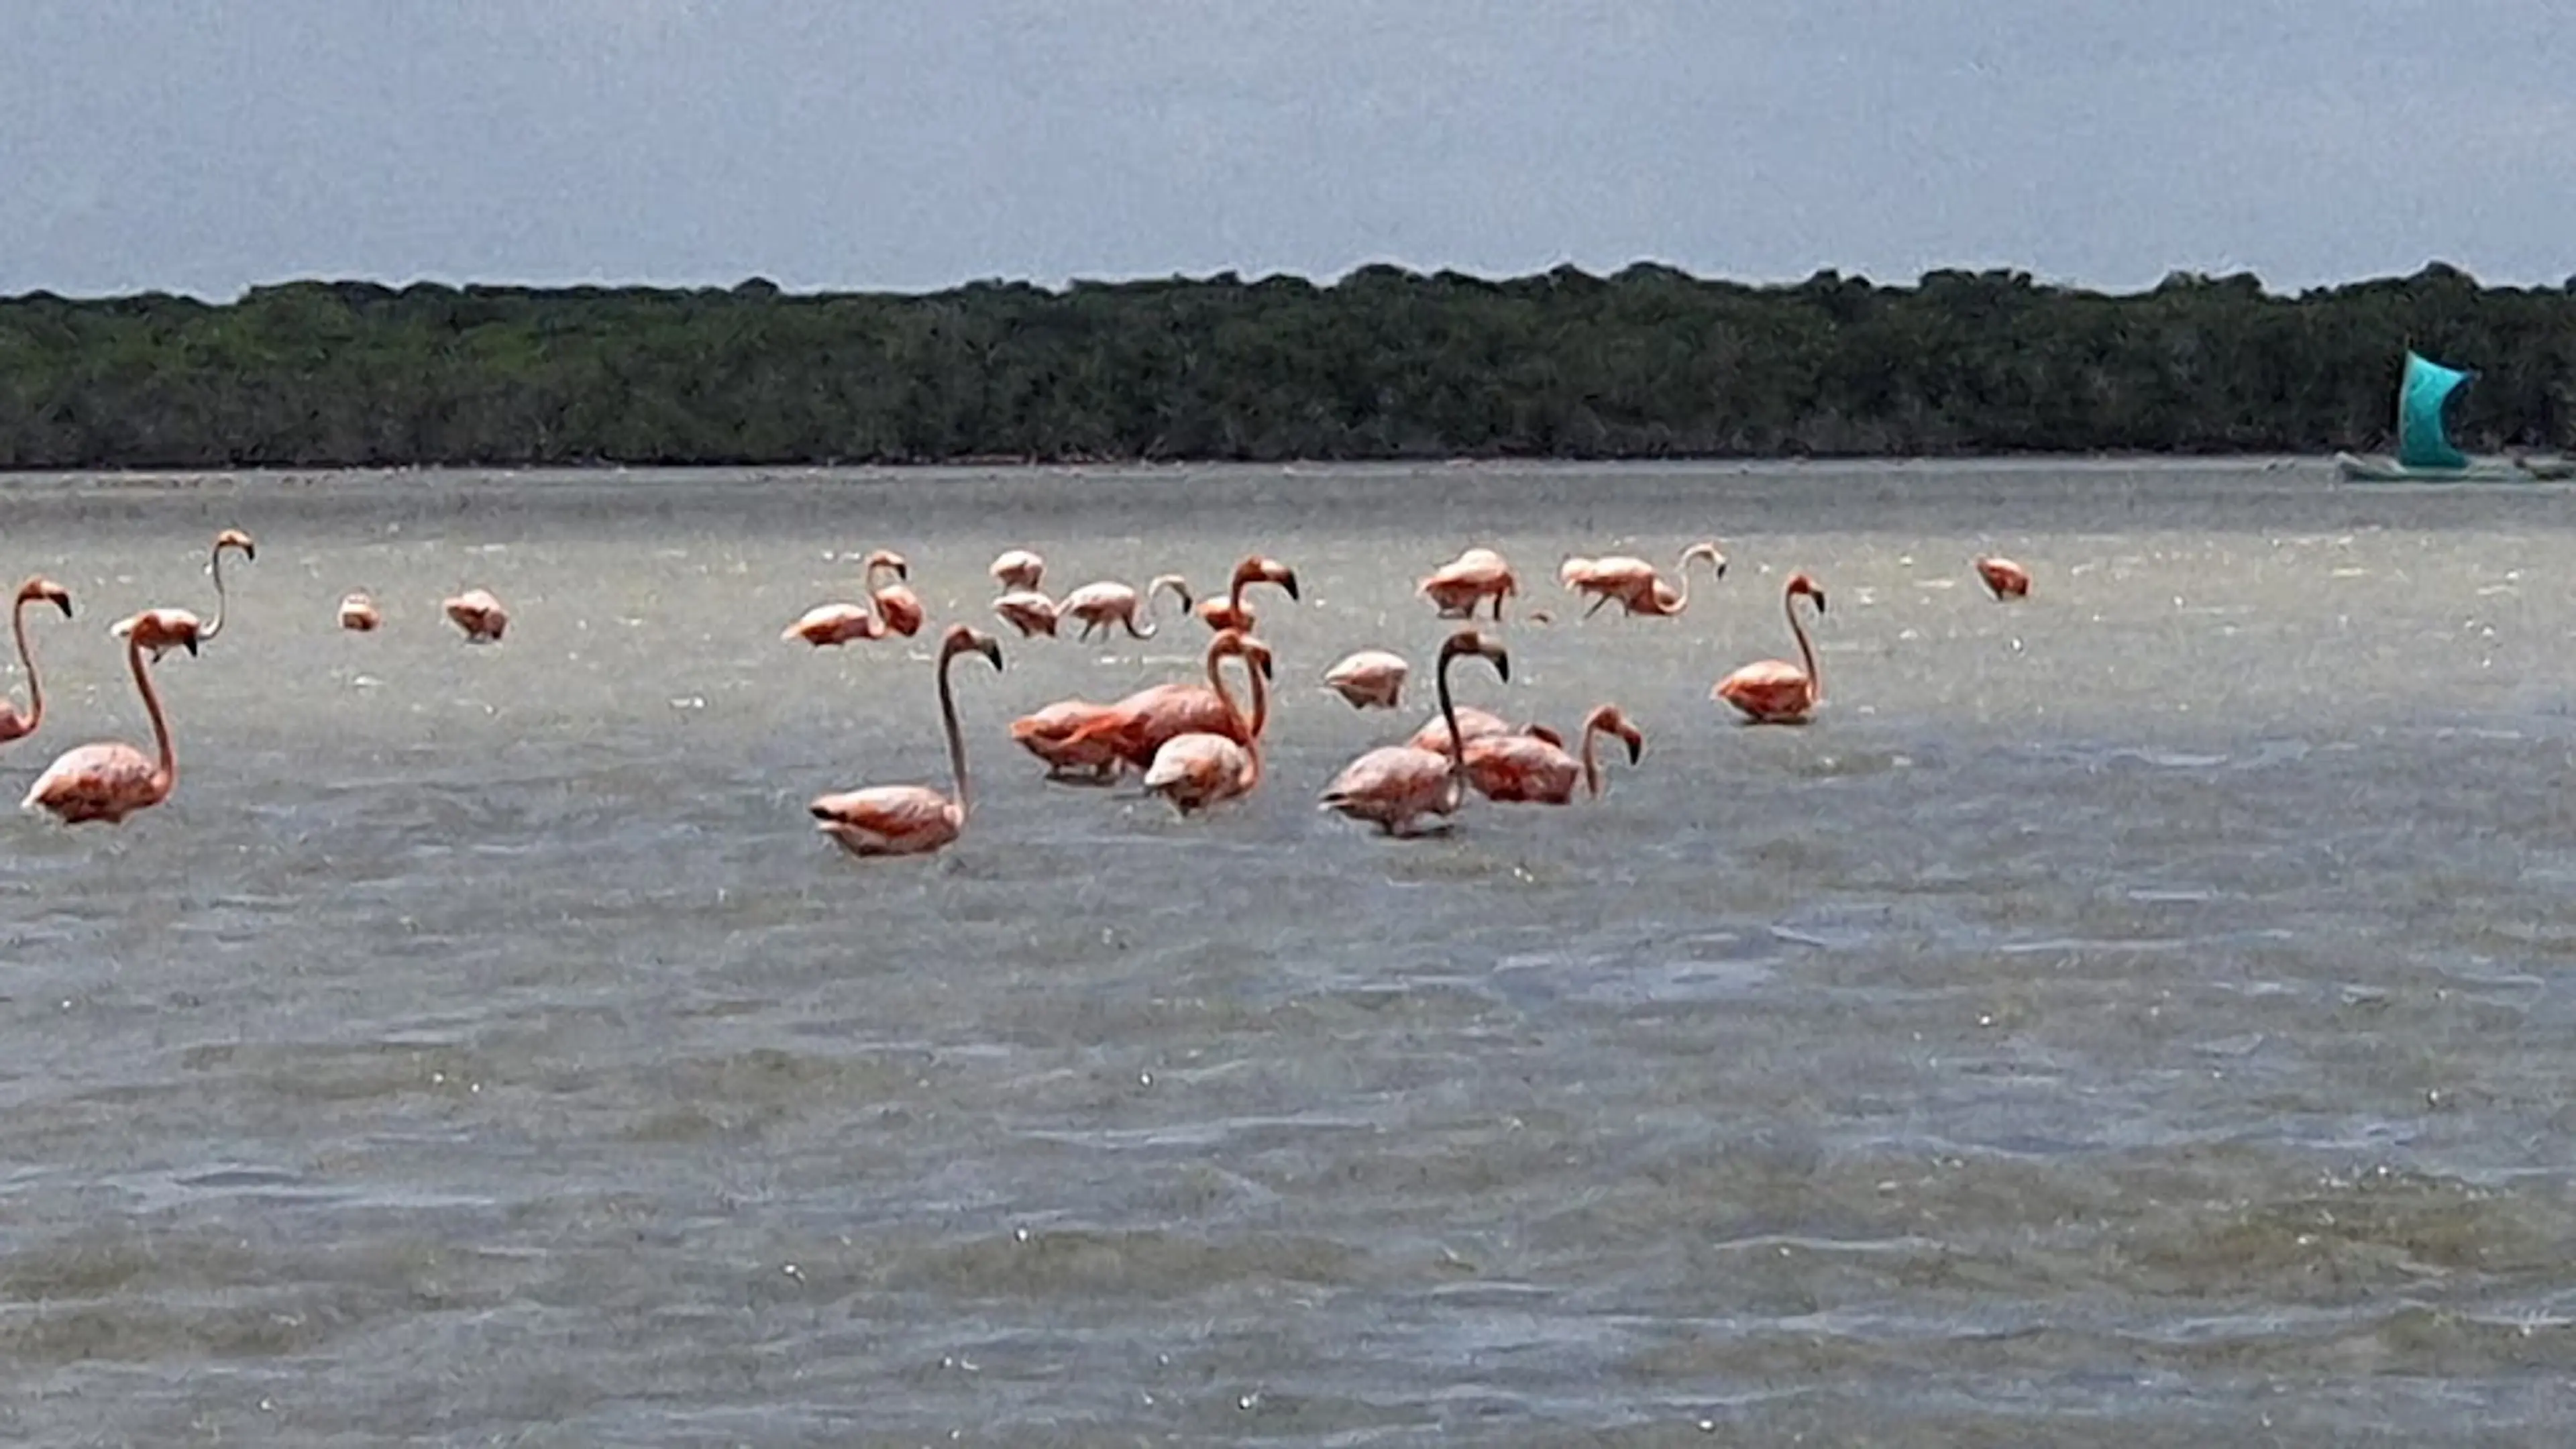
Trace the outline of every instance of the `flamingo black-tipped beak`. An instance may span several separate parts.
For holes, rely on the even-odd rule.
[[[1294,570],[1284,570],[1279,581],[1282,588],[1292,600],[1300,600],[1299,586]]]
[[[74,617],[73,604],[69,597],[56,597],[53,601],[60,610],[63,616],[68,619]]]
[[[256,543],[245,543],[241,546],[247,561],[256,561]]]
[[[1275,679],[1272,657],[1265,653],[1255,656],[1255,662],[1265,680]]]
[[[1499,678],[1506,683],[1510,680],[1510,662],[1508,653],[1498,647],[1488,656],[1494,664]]]
[[[1821,591],[1817,591],[1814,595],[1820,614],[1827,610],[1826,595]]]
[[[1632,766],[1641,762],[1643,742],[1640,736],[1623,736],[1629,761]]]
[[[196,657],[199,653],[199,642],[197,636],[192,633],[182,640],[183,645],[192,657]]]
[[[997,641],[987,637],[980,640],[976,647],[978,652],[988,659],[994,668],[998,671],[1004,668],[1003,654]]]

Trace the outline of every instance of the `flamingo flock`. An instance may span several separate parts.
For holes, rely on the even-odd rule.
[[[1006,733],[1060,784],[1112,785],[1134,771],[1144,792],[1188,819],[1250,796],[1261,787],[1276,665],[1248,591],[1265,586],[1299,599],[1295,569],[1263,554],[1245,556],[1219,593],[1197,599],[1181,574],[1157,574],[1142,588],[1102,579],[1053,598],[1044,593],[1045,559],[1016,547],[991,561],[995,614],[1027,641],[1079,624],[1079,636],[1157,637],[1152,605],[1164,592],[1211,633],[1201,657],[1204,679],[1156,683],[1110,702],[1062,699],[1010,720]],[[1598,704],[1584,716],[1571,749],[1565,733],[1457,702],[1453,669],[1462,658],[1481,660],[1500,684],[1512,679],[1509,650],[1472,622],[1480,610],[1498,627],[1519,577],[1501,553],[1480,545],[1431,570],[1416,587],[1440,619],[1465,623],[1442,639],[1431,668],[1437,712],[1405,740],[1360,752],[1316,797],[1317,808],[1403,838],[1445,831],[1469,799],[1564,806],[1605,792],[1600,744],[1615,740],[1632,770],[1642,764],[1646,734],[1617,703]],[[149,607],[113,625],[154,733],[154,753],[117,741],[67,750],[36,778],[21,804],[69,823],[116,823],[168,800],[178,781],[175,745],[151,667],[177,649],[195,658],[226,626],[225,555],[256,561],[257,544],[246,532],[223,529],[206,559],[217,599],[211,620],[179,607]],[[820,795],[807,806],[817,830],[855,858],[935,854],[963,836],[973,804],[953,664],[975,654],[1003,673],[1006,656],[994,636],[959,621],[942,630],[934,664],[935,697],[950,764],[950,792],[923,785],[873,786]],[[1764,659],[1731,671],[1709,693],[1749,724],[1798,725],[1812,720],[1825,695],[1800,598],[1824,616],[1826,591],[1807,571],[1788,577],[1781,597],[1800,662]],[[860,601],[820,603],[789,624],[779,637],[818,649],[919,634],[929,620],[903,555],[879,548],[860,560]],[[1594,616],[1615,603],[1625,618],[1675,618],[1690,607],[1692,564],[1723,580],[1728,559],[1713,539],[1680,549],[1669,578],[1642,557],[1567,557],[1556,577]],[[46,717],[27,625],[30,606],[47,605],[73,618],[73,597],[58,582],[35,576],[16,590],[11,625],[29,696],[25,712],[0,699],[0,745],[36,734]],[[1349,653],[1320,673],[1321,685],[1359,711],[1400,710],[1412,667],[1400,653],[1372,646]],[[511,617],[505,604],[479,586],[441,601],[440,610],[471,645],[501,644]],[[1977,557],[1971,569],[1998,602],[2027,599],[2032,577],[2012,559]],[[374,633],[385,621],[378,603],[362,589],[340,599],[336,622],[346,632]],[[1530,623],[1549,622],[1546,610],[1528,609]]]

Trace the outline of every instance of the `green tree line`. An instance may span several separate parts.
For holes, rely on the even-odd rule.
[[[2576,430],[2576,281],[2557,289],[2490,288],[2440,263],[2414,275],[2276,296],[2251,276],[2174,275],[2151,291],[2117,295],[2039,284],[2024,272],[1933,271],[1909,288],[1824,272],[1795,285],[1753,287],[1641,264],[1604,278],[1569,267],[1506,281],[1369,266],[1326,286],[1286,276],[1074,284],[1062,290],[990,281],[933,294],[786,294],[765,281],[702,290],[290,283],[219,304],[164,294],[73,301],[42,292],[0,301],[0,468],[937,462],[964,459],[1376,459],[1460,456],[1643,457],[2089,452],[2314,452],[2385,444],[2403,346],[2479,373],[2451,408],[2457,440],[2471,449],[2562,445]]]

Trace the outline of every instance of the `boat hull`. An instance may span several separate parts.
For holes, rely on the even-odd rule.
[[[2334,456],[2339,476],[2345,482],[2407,482],[2504,483],[2565,480],[2576,477],[2576,461],[2561,459],[2535,460],[2473,459],[2460,468],[2412,467],[2384,455],[2364,456],[2341,452]]]

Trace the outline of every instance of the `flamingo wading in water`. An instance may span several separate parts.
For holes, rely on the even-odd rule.
[[[1436,690],[1451,742],[1445,755],[1401,745],[1373,749],[1348,765],[1319,797],[1319,808],[1378,825],[1385,834],[1401,837],[1414,834],[1413,821],[1425,814],[1452,816],[1463,803],[1466,791],[1464,757],[1450,682],[1450,664],[1462,654],[1474,654],[1491,661],[1500,680],[1509,681],[1509,659],[1505,649],[1466,629],[1444,641],[1435,668]]]
[[[247,562],[256,562],[256,543],[250,535],[240,530],[227,528],[218,533],[211,547],[208,564],[217,598],[215,613],[211,621],[199,622],[193,613],[184,609],[164,609],[159,612],[171,615],[184,615],[196,628],[195,637],[199,644],[211,641],[223,630],[228,604],[228,597],[223,577],[222,558],[227,550],[240,551]],[[150,648],[154,662],[158,662],[168,649],[177,646],[173,643]]]
[[[1974,570],[1997,601],[2027,598],[2031,585],[2030,576],[2025,568],[2013,560],[1997,556],[1984,556],[1973,561]]]
[[[162,707],[146,664],[146,653],[181,647],[196,655],[203,628],[192,614],[180,609],[152,609],[118,622],[110,633],[125,640],[129,665],[153,727],[158,747],[157,760],[122,742],[86,744],[60,755],[35,781],[22,802],[22,809],[49,811],[66,824],[119,823],[130,814],[162,803],[172,793],[177,777],[175,750]]]
[[[1191,610],[1192,600],[1182,575],[1166,574],[1152,578],[1141,600],[1136,590],[1126,584],[1107,581],[1088,584],[1071,591],[1056,603],[1059,617],[1079,620],[1083,625],[1079,639],[1088,640],[1096,633],[1120,626],[1134,639],[1151,639],[1160,627],[1149,621],[1140,628],[1138,621],[1139,610],[1149,611],[1151,600],[1167,588],[1175,595],[1185,616]]]
[[[1471,619],[1477,605],[1490,597],[1493,620],[1500,622],[1504,598],[1517,592],[1517,577],[1500,554],[1484,547],[1471,547],[1420,581],[1417,591],[1433,602],[1440,618]]]
[[[1614,600],[1631,616],[1674,617],[1687,610],[1690,596],[1689,565],[1697,560],[1712,564],[1714,578],[1725,577],[1726,559],[1714,541],[1702,541],[1683,549],[1675,571],[1681,582],[1678,589],[1664,579],[1648,561],[1630,556],[1567,559],[1560,567],[1559,580],[1566,587],[1594,599],[1584,615],[1587,619]]]
[[[995,614],[1014,627],[1023,639],[1041,634],[1054,637],[1062,611],[1059,603],[1033,588],[1020,587],[1012,589],[996,598],[993,606]]]
[[[1384,650],[1362,650],[1346,656],[1328,669],[1323,678],[1324,688],[1339,695],[1355,709],[1401,709],[1400,693],[1409,673],[1409,663],[1400,656]]]
[[[928,854],[940,850],[959,837],[972,804],[965,754],[952,688],[950,665],[960,654],[979,653],[988,659],[997,672],[1004,668],[1001,647],[993,638],[963,624],[953,624],[944,634],[936,667],[937,695],[949,754],[955,793],[951,797],[924,786],[879,786],[817,797],[808,807],[819,829],[855,857]]]
[[[870,553],[863,562],[863,581],[885,630],[907,637],[916,636],[925,621],[926,612],[917,595],[902,581],[879,586],[876,579],[880,570],[892,571],[898,581],[908,579],[908,561],[900,554],[884,548]]]
[[[467,642],[477,644],[496,643],[502,640],[510,619],[508,611],[494,595],[482,588],[475,588],[442,601],[443,612],[465,634]]]
[[[854,641],[864,642],[883,638],[890,631],[863,606],[847,603],[817,605],[781,631],[781,641],[803,641],[816,648],[835,647]]]
[[[35,577],[26,580],[16,592],[12,614],[12,627],[21,667],[28,679],[29,707],[22,715],[6,700],[0,700],[0,743],[13,742],[33,734],[40,727],[44,712],[44,701],[36,665],[31,652],[25,617],[28,605],[39,601],[56,605],[66,619],[73,617],[72,597],[64,587],[47,578]]]
[[[1106,747],[1127,765],[1149,771],[1161,746],[1172,738],[1188,733],[1213,733],[1249,745],[1242,732],[1247,724],[1219,692],[1221,659],[1238,650],[1254,651],[1260,661],[1267,661],[1267,647],[1239,630],[1224,630],[1212,638],[1204,660],[1208,683],[1165,683],[1132,693],[1078,728],[1065,745],[1078,751]]]
[[[1039,588],[1045,566],[1043,558],[1035,552],[1025,549],[1014,548],[1003,551],[993,561],[988,571],[998,586],[1005,591],[1035,591]]]
[[[1213,630],[1232,629],[1249,632],[1254,626],[1254,616],[1243,603],[1244,592],[1251,584],[1264,583],[1281,587],[1293,601],[1301,598],[1295,571],[1277,560],[1256,555],[1243,559],[1232,572],[1227,593],[1222,599],[1212,597],[1199,602],[1195,612]]]
[[[1262,769],[1259,737],[1267,722],[1272,661],[1267,647],[1236,630],[1222,632],[1210,654],[1228,653],[1244,662],[1252,701],[1248,719],[1236,705],[1221,678],[1212,671],[1219,697],[1233,716],[1238,732],[1224,734],[1200,732],[1184,733],[1162,743],[1142,782],[1147,793],[1162,795],[1184,818],[1220,802],[1246,796],[1259,785]]]
[[[337,621],[342,630],[354,632],[372,632],[381,625],[380,611],[365,591],[352,591],[341,600],[337,610]]]
[[[1632,767],[1641,759],[1643,734],[1615,705],[1605,704],[1594,709],[1584,720],[1579,757],[1565,753],[1562,738],[1553,731],[1535,725],[1517,734],[1492,734],[1469,739],[1463,750],[1463,763],[1469,784],[1488,799],[1500,803],[1570,804],[1578,779],[1596,799],[1604,789],[1596,744],[1600,735],[1611,734],[1623,741]]]
[[[1759,661],[1739,668],[1714,686],[1710,696],[1734,706],[1752,724],[1805,724],[1823,697],[1820,674],[1810,638],[1798,615],[1796,601],[1802,594],[1812,598],[1820,615],[1827,609],[1825,592],[1808,574],[1799,571],[1788,580],[1784,590],[1784,607],[1805,668],[1777,659]]]

